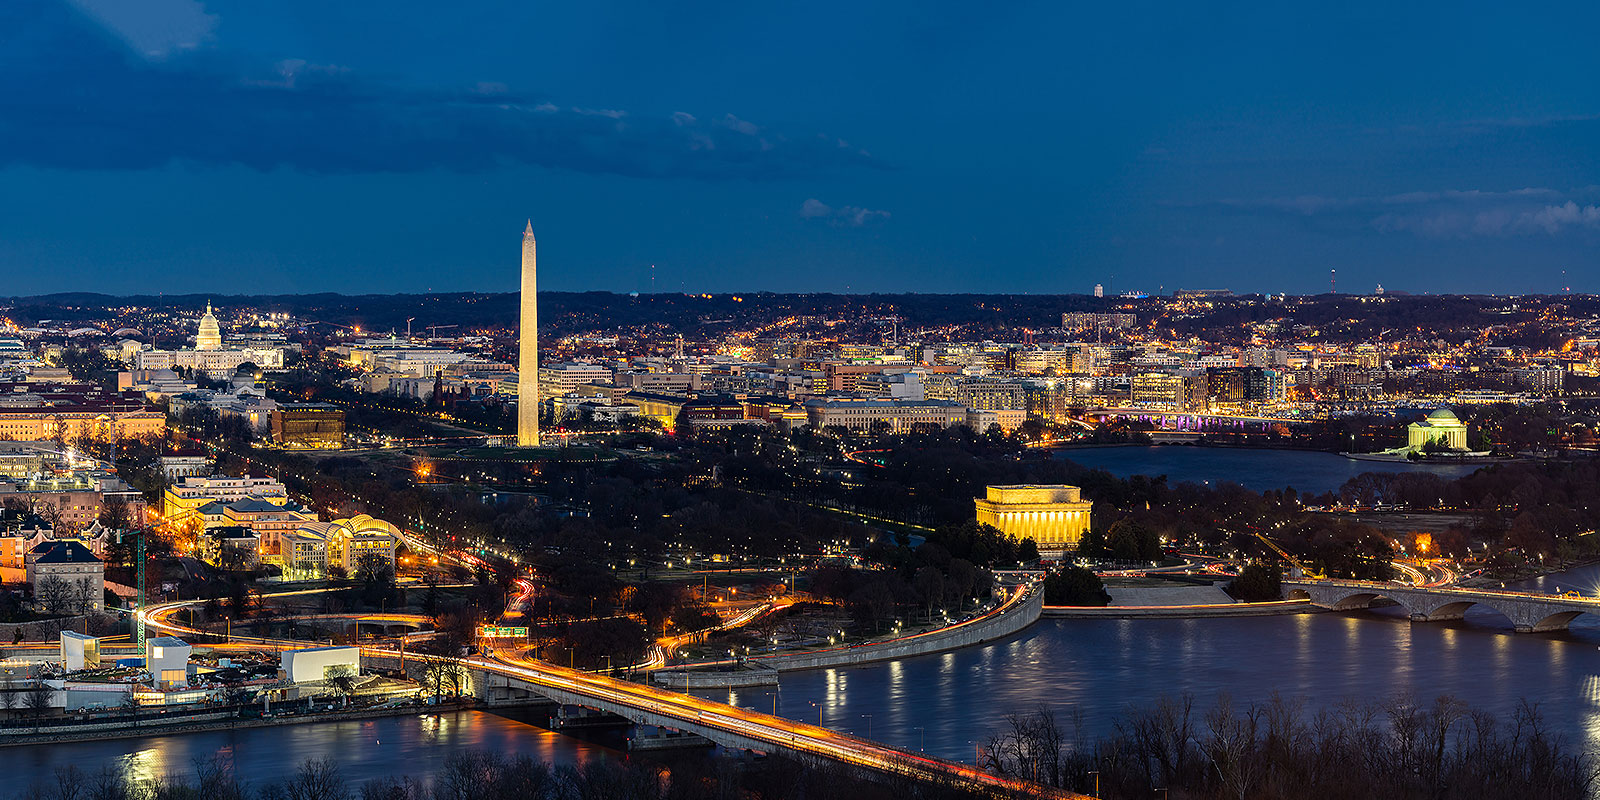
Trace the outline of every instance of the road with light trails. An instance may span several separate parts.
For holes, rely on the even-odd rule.
[[[881,772],[909,775],[932,781],[947,781],[1006,796],[1058,798],[1088,798],[1083,795],[992,774],[973,766],[906,751],[825,728],[731,706],[681,693],[623,681],[522,657],[518,653],[492,650],[485,656],[458,658],[417,654],[415,660],[444,660],[509,678],[559,694],[577,695],[595,702],[641,710],[698,729],[719,730],[781,750],[833,760]],[[148,607],[143,613],[146,626],[170,635],[209,636],[217,635],[174,622],[169,618],[179,610],[205,601],[181,601]],[[234,636],[235,643],[252,643],[280,649],[306,647],[308,642],[252,636]],[[363,658],[393,659],[396,651],[378,647],[360,646]],[[311,589],[278,593],[270,596],[309,594],[329,589]]]
[[[1082,795],[991,774],[973,766],[901,750],[818,726],[726,705],[686,694],[621,681],[537,661],[510,663],[497,654],[495,660],[480,658],[464,659],[466,664],[542,687],[574,693],[617,705],[639,709],[701,728],[717,728],[784,750],[824,758],[891,774],[908,774],[922,779],[952,781],[974,789],[993,791],[1003,795],[1060,798],[1088,798]]]
[[[520,651],[491,649],[485,658],[464,659],[467,664],[543,687],[586,695],[621,706],[628,706],[694,725],[721,729],[780,748],[890,773],[910,774],[923,779],[954,781],[974,788],[1016,796],[1082,798],[1086,796],[992,774],[973,766],[913,753],[817,726],[654,687],[622,681],[525,657]],[[1027,597],[1026,587],[1018,587],[1003,605],[978,619],[1000,612]]]

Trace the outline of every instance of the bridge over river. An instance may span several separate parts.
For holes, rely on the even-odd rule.
[[[1391,600],[1406,610],[1413,621],[1460,620],[1469,606],[1480,605],[1495,610],[1509,619],[1517,632],[1543,632],[1565,629],[1572,620],[1584,613],[1600,614],[1600,598],[1589,598],[1576,594],[1545,594],[1459,587],[1424,587],[1398,583],[1348,580],[1286,580],[1281,583],[1288,599],[1309,599],[1313,605],[1334,610],[1351,610],[1369,607],[1377,599]]]
[[[1086,796],[989,773],[978,767],[903,750],[822,727],[744,709],[690,695],[525,658],[513,652],[492,651],[485,655],[460,658],[417,654],[364,645],[359,648],[363,666],[393,668],[402,664],[416,668],[429,661],[455,665],[465,676],[465,688],[489,705],[517,703],[539,698],[619,716],[635,723],[694,734],[726,747],[844,763],[869,773],[899,775],[993,792],[999,796],[1082,798]],[[173,620],[178,610],[196,606],[204,601],[192,600],[160,604],[139,612],[146,625],[161,632],[198,642],[216,635]],[[264,637],[234,635],[233,645],[255,644],[280,649],[305,647],[307,642]],[[1038,583],[1013,588],[1006,605],[1021,604],[1043,589]],[[315,593],[321,589],[278,593],[282,595]]]

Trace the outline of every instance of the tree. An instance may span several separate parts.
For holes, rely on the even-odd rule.
[[[1281,599],[1281,569],[1275,564],[1256,562],[1246,566],[1229,586],[1230,592],[1236,599],[1247,602],[1257,602]]]
[[[354,577],[362,583],[362,594],[364,601],[370,605],[385,600],[394,594],[395,576],[389,561],[386,557],[373,553],[367,553],[360,556],[356,561]]]
[[[120,531],[128,528],[131,518],[129,507],[124,497],[117,495],[106,496],[100,507],[98,520],[102,526],[115,531]]]
[[[1077,565],[1068,565],[1049,574],[1044,581],[1045,604],[1056,606],[1106,606],[1111,598],[1105,590],[1103,582],[1093,571]]]
[[[891,612],[896,601],[892,589],[882,580],[874,580],[854,592],[850,598],[852,605],[872,623],[874,632],[881,630],[881,623]]]
[[[351,664],[334,664],[324,668],[324,680],[327,685],[340,695],[343,701],[343,705],[347,707],[349,698],[354,691],[357,675],[356,669]]]
[[[935,604],[943,598],[945,580],[944,576],[936,567],[926,566],[918,570],[913,581],[915,587],[923,599],[925,604],[927,615],[931,620]]]
[[[284,785],[288,800],[349,800],[349,790],[336,765],[329,758],[309,759],[302,763],[295,776]]]
[[[1112,525],[1106,537],[1106,547],[1113,558],[1123,561],[1155,561],[1161,558],[1161,548],[1159,538],[1155,532],[1143,524],[1129,519],[1123,519]]]
[[[69,583],[70,595],[69,605],[75,613],[86,614],[93,610],[97,599],[95,587],[90,579],[86,578]]]
[[[464,672],[459,664],[451,659],[428,662],[424,670],[421,682],[425,689],[429,689],[432,696],[437,699],[447,695],[454,695],[459,693],[465,678]]]
[[[1026,537],[1021,540],[1018,549],[1018,561],[1025,564],[1035,562],[1039,560],[1040,556],[1036,541],[1031,537]]]
[[[52,615],[65,613],[72,598],[72,591],[70,586],[57,575],[49,575],[39,580],[37,600],[45,612]]]
[[[25,691],[23,697],[23,705],[37,717],[42,716],[53,707],[54,689],[41,680]]]
[[[22,702],[21,694],[14,686],[10,679],[5,679],[0,685],[0,708],[8,712],[12,711],[17,708],[18,704]],[[17,632],[20,634],[20,627]]]

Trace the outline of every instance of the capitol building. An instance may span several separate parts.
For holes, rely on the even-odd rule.
[[[241,364],[251,362],[264,369],[278,369],[283,367],[283,352],[281,348],[224,347],[220,326],[208,301],[205,313],[201,318],[193,349],[171,350],[140,350],[135,355],[137,369],[168,369],[179,367],[194,369],[212,376],[230,375]]]

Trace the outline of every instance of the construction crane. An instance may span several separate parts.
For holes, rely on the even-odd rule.
[[[117,532],[116,541],[121,545],[124,535],[137,537],[136,555],[137,573],[136,587],[137,592],[133,634],[135,643],[142,653],[146,640],[145,624],[143,615],[146,601],[146,541],[148,530],[136,530]]]
[[[437,338],[437,330],[455,328],[459,326],[451,324],[453,325],[439,325],[427,326],[430,333],[430,339]]]
[[[1273,551],[1286,561],[1304,576],[1317,579],[1323,578],[1323,575],[1310,569],[1306,565],[1282,548],[1270,538],[1260,531],[1253,534]]]

